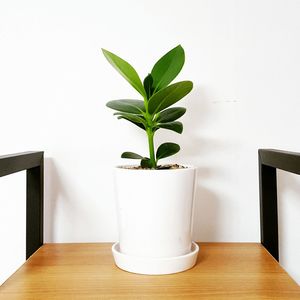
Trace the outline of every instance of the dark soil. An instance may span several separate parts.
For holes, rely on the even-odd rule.
[[[175,164],[168,164],[164,165],[160,165],[156,167],[158,168],[153,170],[163,170],[180,169],[184,169],[188,167],[186,167],[181,165]],[[143,168],[140,166],[134,165],[136,166],[119,166],[119,168],[127,169],[138,170],[152,170],[149,168]]]

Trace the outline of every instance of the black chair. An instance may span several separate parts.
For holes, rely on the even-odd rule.
[[[300,153],[289,152],[270,149],[261,149],[258,151],[259,157],[259,183],[260,197],[261,243],[271,254],[279,262],[278,232],[278,216],[277,193],[277,182],[276,169],[280,169],[291,173],[300,174]]]
[[[43,183],[44,172],[43,168],[44,162],[44,152],[26,152],[9,155],[0,156],[0,177],[12,174],[16,172],[27,170],[26,179],[27,183],[26,184],[26,259],[28,259],[39,247],[43,245],[43,207],[44,181]]]

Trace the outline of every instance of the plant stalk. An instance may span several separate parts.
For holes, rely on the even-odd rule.
[[[150,160],[152,168],[156,168],[157,164],[156,166],[156,162],[154,148],[154,133],[151,128],[147,129],[147,132],[149,148]]]

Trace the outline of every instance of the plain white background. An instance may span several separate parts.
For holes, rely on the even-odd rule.
[[[130,86],[107,62],[99,50],[103,47],[116,53],[132,64],[142,77],[146,76],[158,58],[177,44],[182,44],[186,51],[186,65],[177,80],[188,79],[194,81],[194,91],[180,104],[187,107],[187,113],[182,119],[184,126],[183,135],[161,130],[156,137],[156,145],[166,140],[180,143],[182,150],[171,161],[196,165],[199,169],[195,210],[194,239],[198,241],[259,242],[259,218],[257,148],[275,148],[300,152],[299,134],[300,90],[299,86],[300,58],[300,2],[296,0],[205,0],[180,0],[74,1],[29,1],[0,0],[0,48],[1,154],[32,150],[45,150],[45,242],[93,242],[117,240],[116,220],[112,176],[112,166],[125,162],[119,158],[122,151],[130,150],[147,155],[146,137],[141,130],[115,118],[105,104],[109,100],[123,98],[137,98],[138,94]],[[300,241],[299,232],[300,222],[299,178],[281,172],[279,178],[280,213],[282,262],[291,274],[300,282],[299,266]],[[0,210],[10,191],[3,189],[1,193]],[[21,183],[12,181],[8,184],[17,194]],[[19,210],[19,195],[14,195],[15,207]],[[23,223],[16,217],[15,227],[23,228]],[[1,227],[7,223],[4,217],[1,221]]]

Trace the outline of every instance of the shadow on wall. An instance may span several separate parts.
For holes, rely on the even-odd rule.
[[[197,179],[195,193],[194,205],[193,224],[192,223],[193,231],[193,239],[197,241],[217,241],[220,234],[221,225],[219,221],[220,220],[219,215],[220,211],[219,204],[219,200],[214,193],[200,184],[203,179],[207,179],[210,175],[210,169],[198,168],[197,173]]]
[[[208,156],[215,155],[224,149],[224,145],[219,141],[214,141],[212,138],[208,139],[201,135],[201,128],[205,127],[212,113],[209,106],[210,97],[208,92],[202,87],[195,87],[191,96],[191,98],[186,104],[188,117],[184,122],[184,126],[186,133],[179,139],[183,149],[183,155],[190,161],[198,167],[197,174],[197,179],[195,192],[193,224],[193,238],[197,241],[216,241],[220,235],[221,228],[220,217],[220,201],[213,191],[203,185],[206,182],[216,175],[214,170],[211,165],[206,165],[206,157]]]
[[[300,176],[295,174],[288,173],[284,171],[279,170],[277,171],[278,177],[277,183],[278,191],[278,218],[279,240],[279,245],[280,263],[299,285],[300,283],[300,243],[299,245],[300,237],[300,231],[295,229],[300,227]]]
[[[46,157],[44,163],[45,173],[44,186],[44,207],[45,205],[44,212],[44,236],[45,234],[44,240],[47,242],[55,242],[55,215],[57,211],[58,202],[62,197],[66,199],[65,191],[61,183],[61,181],[55,165],[52,158]]]
[[[300,180],[300,176],[298,175],[289,173],[284,171],[278,170],[277,173],[277,178],[278,200],[278,219],[280,243],[282,245],[286,244],[285,239],[285,233],[287,229],[285,225],[287,222],[286,217],[287,211],[287,207],[297,211],[295,212],[299,217],[300,212]]]
[[[81,193],[80,189],[74,180],[74,178],[70,178],[70,175],[64,176],[63,170],[58,168],[53,159],[53,158],[46,157],[44,163],[45,170],[44,195],[44,237],[45,242],[68,242],[91,241],[85,239],[81,230],[88,222],[90,218],[90,212],[86,210],[84,206],[80,207],[80,199],[84,199],[84,197]]]
[[[57,173],[52,158],[45,158],[44,163],[44,170],[45,168],[44,174],[45,178],[44,179],[44,240],[48,242],[53,242],[54,238],[54,227],[53,229],[54,215],[56,210],[58,195],[61,191],[61,187],[60,187]]]

